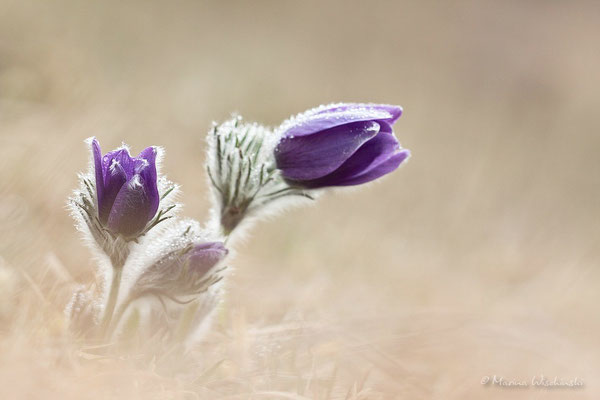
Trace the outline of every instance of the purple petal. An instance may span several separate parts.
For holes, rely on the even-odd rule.
[[[155,165],[157,152],[155,146],[150,146],[140,152],[138,156],[134,160],[135,169],[135,173],[139,173],[143,168],[149,165]]]
[[[104,171],[104,184],[102,200],[98,203],[99,209],[99,219],[102,224],[106,224],[118,194],[127,181],[127,176],[125,171],[118,161],[114,160],[110,166]]]
[[[98,141],[94,138],[92,141],[92,150],[94,161],[95,179],[95,183],[97,195],[97,204],[99,205],[103,202],[104,185],[102,159],[101,149]]]
[[[213,267],[223,259],[228,253],[228,251],[221,242],[211,242],[209,243],[204,243],[196,245],[188,254],[187,261],[191,271],[201,276],[208,272]]]
[[[336,170],[330,174],[319,179],[301,183],[307,187],[346,186],[361,184],[378,178],[396,169],[409,155],[409,150],[400,150],[399,144],[396,138],[391,133],[383,132],[365,144],[359,149],[342,165]]]
[[[334,171],[341,165],[362,145],[370,139],[376,136],[380,127],[378,123],[370,121],[347,124],[323,131],[312,135],[282,138],[275,151],[276,164],[285,178],[293,180],[310,180],[319,178]]]
[[[152,206],[148,195],[145,188],[146,183],[140,175],[134,175],[132,179],[126,182],[119,191],[116,197],[108,218],[107,226],[114,232],[119,233],[127,237],[131,237],[141,233],[146,225],[149,221],[148,215]]]
[[[380,133],[388,133],[393,135],[393,129],[391,124],[386,121],[376,121],[379,123],[380,127]]]
[[[380,111],[383,110],[387,112],[391,115],[391,118],[385,120],[390,124],[394,124],[400,117],[402,113],[402,107],[393,105],[385,104],[361,103],[340,103],[342,104],[333,105],[332,107],[324,109],[318,112],[318,114],[330,112],[359,112],[365,109],[372,110],[376,110]]]
[[[119,163],[126,175],[128,180],[132,178],[134,174],[135,164],[134,159],[130,156],[129,152],[126,148],[122,148],[107,153],[103,158],[103,167],[105,182],[106,186],[106,173],[111,167],[115,161]]]
[[[283,132],[281,137],[295,137],[309,135],[319,132],[323,130],[354,122],[382,120],[392,124],[399,118],[402,112],[401,108],[397,106],[369,104],[341,104],[313,112],[309,111],[300,115],[295,119],[282,125]]]
[[[370,168],[364,171],[360,174],[354,176],[344,181],[340,181],[336,186],[349,186],[356,185],[372,181],[392,172],[398,168],[402,162],[404,162],[410,155],[410,151],[405,149],[393,155],[385,161],[375,164]]]
[[[157,180],[156,159],[157,151],[155,147],[148,147],[141,152],[136,160],[136,171],[141,177],[145,185],[146,192],[148,196],[150,204],[148,219],[152,219],[158,210],[160,199],[157,184]]]

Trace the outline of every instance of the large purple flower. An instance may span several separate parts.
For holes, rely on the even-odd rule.
[[[398,106],[374,104],[354,104],[348,103],[316,108],[284,123],[280,128],[281,138],[275,149],[276,164],[285,179],[293,184],[309,188],[358,185],[374,180],[395,170],[411,153],[407,150],[401,148],[393,132],[392,126],[401,115],[402,109]]]
[[[102,156],[100,146],[97,140],[93,138],[92,147],[94,162],[98,211],[98,217],[101,224],[113,232],[128,237],[135,237],[143,231],[147,224],[156,214],[159,204],[159,195],[157,185],[156,156],[156,148],[148,147],[141,152],[138,157],[131,157],[127,149],[123,148],[112,151]]]

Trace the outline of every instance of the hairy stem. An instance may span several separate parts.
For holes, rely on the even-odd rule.
[[[113,312],[112,321],[109,321],[109,325],[110,331],[113,331],[119,323],[130,304],[142,296],[136,295],[130,295],[124,302],[123,301],[117,310]]]
[[[109,333],[109,327],[111,326],[111,322],[116,304],[118,296],[122,273],[123,269],[122,265],[118,266],[113,264],[113,274],[111,286],[103,318],[101,325],[101,334],[102,338],[106,338]]]

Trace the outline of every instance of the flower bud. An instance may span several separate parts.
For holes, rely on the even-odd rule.
[[[148,293],[166,296],[175,300],[200,294],[210,286],[215,283],[215,279],[221,279],[221,275],[210,273],[213,268],[226,257],[228,251],[221,242],[196,242],[171,252],[162,257],[145,271],[138,279],[133,288],[135,298]]]
[[[282,197],[295,196],[310,197],[298,188],[289,186],[283,179],[274,164],[273,149],[277,143],[276,138],[271,130],[255,123],[244,123],[241,117],[237,116],[221,124],[215,124],[208,136],[209,151],[208,156],[207,171],[212,185],[214,206],[212,212],[219,224],[224,235],[230,235],[243,220],[251,219],[265,210],[267,205]]]

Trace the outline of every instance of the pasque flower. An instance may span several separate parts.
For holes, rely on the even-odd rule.
[[[156,155],[156,147],[149,147],[145,149],[136,157],[131,157],[127,148],[122,148],[109,152],[103,156],[98,142],[95,138],[92,143],[94,162],[98,216],[100,223],[114,233],[127,237],[134,237],[140,234],[157,212],[159,204],[159,194],[157,184]]]
[[[223,281],[229,270],[224,264],[228,251],[224,244],[241,222],[255,220],[271,206],[284,205],[282,198],[303,197],[313,200],[322,192],[311,190],[324,187],[357,185],[374,180],[395,170],[409,155],[409,151],[401,148],[391,128],[403,111],[398,106],[374,104],[334,104],[313,109],[284,122],[275,131],[259,124],[245,122],[238,115],[220,124],[214,124],[208,136],[208,154],[206,168],[213,189],[211,219],[204,227],[194,220],[175,218],[178,207],[174,199],[179,188],[156,170],[161,154],[156,147],[149,147],[133,158],[125,146],[103,155],[97,139],[86,142],[91,146],[93,159],[87,172],[80,174],[80,185],[70,198],[69,205],[77,227],[98,257],[94,289],[79,289],[66,309],[74,328],[88,333],[91,337],[109,342],[119,333],[126,337],[132,332],[144,332],[160,339],[191,342],[204,332],[223,295]],[[167,218],[172,220],[157,229],[152,229]]]
[[[362,104],[343,103],[315,108],[285,122],[278,129],[280,140],[274,152],[277,167],[283,176],[291,184],[308,188],[357,185],[374,180],[393,171],[410,155],[409,151],[401,148],[393,132],[392,126],[401,115],[402,109],[398,106],[378,104]]]

